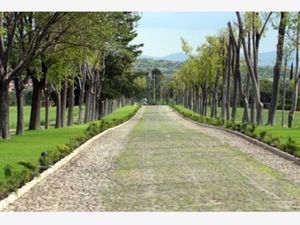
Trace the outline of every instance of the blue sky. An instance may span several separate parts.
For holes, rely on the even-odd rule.
[[[180,37],[185,38],[189,43],[189,44],[195,48],[205,41],[205,36],[213,34],[217,34],[219,30],[226,27],[228,21],[235,21],[236,17],[234,12],[182,12],[144,12],[137,28],[138,36],[135,41],[137,43],[144,43],[143,51],[143,55],[154,56],[165,56],[174,53],[181,52],[181,46]],[[274,31],[269,24],[268,35],[261,41],[260,48],[260,52],[266,52],[275,50],[277,36],[276,31]]]

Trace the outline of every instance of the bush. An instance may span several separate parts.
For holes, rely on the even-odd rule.
[[[256,125],[255,124],[243,123],[240,127],[240,132],[244,134],[252,137],[253,136],[257,136],[253,134],[255,133],[254,132],[256,128]]]
[[[99,129],[100,130],[98,125],[95,123],[90,123],[88,127],[85,131],[84,134],[85,136],[90,138],[94,136],[99,133]]]
[[[271,140],[271,146],[278,147],[280,147],[280,138],[278,137],[272,137]]]
[[[38,175],[37,167],[31,163],[29,162],[19,162],[18,164],[24,167],[23,168],[22,170],[18,170],[14,168],[10,165],[7,165],[4,169],[6,180],[6,182],[1,184],[0,193],[2,196],[4,191],[5,193],[14,191],[18,188],[22,186],[27,182],[31,180],[37,175]]]
[[[284,144],[281,146],[284,151],[286,151],[286,152],[294,155],[298,150],[299,152],[299,148],[296,144],[296,141],[294,140],[290,137],[288,137],[288,140],[286,144]]]
[[[261,131],[259,134],[259,140],[264,141],[265,138],[267,134],[267,131]]]

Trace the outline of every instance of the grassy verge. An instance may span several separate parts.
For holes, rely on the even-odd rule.
[[[277,110],[275,114],[275,123],[274,127],[279,128],[281,128],[281,122],[282,112],[281,110]],[[300,126],[300,111],[296,111],[295,114],[294,123],[294,127],[297,128]],[[237,108],[237,121],[241,122],[242,120],[243,112],[243,108]],[[264,122],[266,122],[268,117],[268,112],[270,112],[266,109],[264,109],[263,112],[263,116]],[[288,119],[288,115],[289,111],[287,109],[285,112],[284,118],[285,126],[287,126]],[[218,116],[220,117],[221,108],[218,108],[218,112],[219,112]],[[264,127],[266,126],[261,126]]]
[[[75,125],[71,127],[56,129],[33,131],[28,131],[22,136],[14,136],[10,139],[0,141],[0,199],[6,196],[9,192],[13,191],[31,179],[39,173],[39,166],[47,167],[53,164],[70,153],[76,148],[95,135],[109,128],[124,122],[135,114],[139,107],[137,106],[125,106],[115,111],[111,114],[103,119],[89,124],[79,125]],[[43,156],[40,155],[44,152]]]
[[[185,117],[201,123],[227,128],[232,130],[237,131],[251,137],[263,142],[269,145],[277,148],[290,154],[300,157],[300,134],[298,128],[294,128],[288,129],[290,128],[272,127],[262,126],[256,127],[256,125],[244,124],[237,122],[227,121],[217,118],[206,117],[196,113],[182,106],[178,105],[171,106]]]
[[[16,128],[17,120],[17,108],[16,106],[12,106],[9,108],[10,112],[10,129],[14,129]],[[27,129],[29,124],[31,107],[29,106],[24,106],[24,125],[25,129]],[[56,107],[50,107],[49,110],[49,119],[50,123],[54,121],[55,121],[56,113]],[[45,107],[42,107],[41,110],[41,125],[44,125],[45,123]],[[79,111],[79,107],[75,105],[74,110],[74,117],[75,119],[78,115]]]

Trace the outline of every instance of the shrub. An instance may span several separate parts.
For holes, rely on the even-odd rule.
[[[60,144],[62,145],[58,145],[56,146],[57,150],[59,153],[60,158],[62,158],[69,154],[71,151],[70,147],[64,144]]]
[[[12,176],[13,172],[13,170],[12,166],[8,164],[8,166],[7,164],[4,168],[4,173],[5,177],[9,177]]]
[[[37,166],[30,162],[21,161],[17,163],[20,165],[21,165],[27,169],[33,172],[36,172],[37,170]]]
[[[299,151],[299,147],[296,145],[296,141],[294,140],[290,137],[288,137],[288,140],[286,144],[284,144],[281,146],[283,150],[287,152],[287,153],[294,154],[298,151]]]
[[[247,134],[249,124],[248,126],[248,123],[243,123],[240,127],[240,132],[244,134]]]
[[[257,139],[257,137],[258,137],[256,133],[252,133],[251,135],[250,133],[250,137],[255,138],[253,139]]]
[[[265,138],[267,134],[267,131],[261,131],[259,134],[259,140],[264,141]]]
[[[22,166],[23,166],[23,170],[18,170],[14,168],[10,165],[7,165],[4,169],[6,180],[1,186],[2,192],[11,192],[22,186],[27,182],[31,180],[37,175],[38,175],[37,167],[31,163],[29,162],[22,162],[24,161],[17,163]],[[4,193],[0,194],[3,195],[3,194]]]
[[[256,128],[256,125],[255,124],[243,123],[240,128],[240,132],[246,135],[251,136],[255,136],[253,135]]]
[[[255,123],[253,124],[251,124],[249,130],[251,133],[254,133],[255,129],[256,131],[257,125]]]
[[[268,133],[267,132],[266,138],[265,136],[264,142],[268,144],[269,145],[271,145],[272,141],[272,137],[273,139],[272,134]]]
[[[88,127],[85,131],[84,133],[86,137],[90,137],[89,138],[94,136],[99,133],[99,129],[100,130],[97,124],[95,123],[90,123]]]
[[[225,124],[225,128],[232,129],[233,125],[234,124],[230,121],[226,121]]]
[[[271,140],[271,146],[278,147],[280,146],[280,138],[278,137],[272,137]]]

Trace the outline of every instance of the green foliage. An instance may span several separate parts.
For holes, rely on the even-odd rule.
[[[11,177],[13,173],[13,169],[11,165],[10,166],[9,164],[5,166],[4,169],[4,173],[6,177]]]
[[[33,171],[37,171],[37,166],[30,162],[20,161],[18,164],[24,167],[29,170]]]
[[[166,79],[171,79],[174,73],[178,71],[179,69],[183,64],[183,62],[176,61],[162,60],[158,60],[147,58],[139,58],[134,64],[134,71],[137,72],[144,72],[148,74],[151,69],[156,68],[160,70],[163,74]]]
[[[290,137],[288,137],[288,139],[287,143],[286,143],[282,145],[282,149],[288,153],[293,154],[299,155],[299,151],[300,149],[297,145],[295,140],[294,140]]]
[[[261,141],[265,141],[264,140],[267,134],[267,131],[261,131],[259,134],[259,138]]]
[[[7,196],[8,192],[10,192],[14,191],[18,188],[25,184],[27,182],[31,180],[37,175],[38,175],[37,168],[37,167],[30,162],[26,162],[22,161],[23,162],[19,162],[19,165],[23,166],[23,169],[21,170],[15,168],[10,165],[6,165],[4,168],[4,172],[6,177],[6,181],[0,183],[0,197],[3,196]]]

